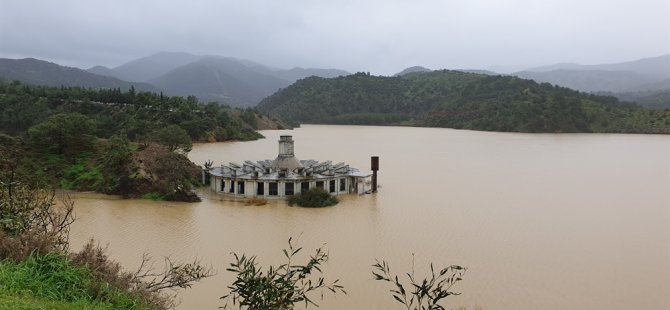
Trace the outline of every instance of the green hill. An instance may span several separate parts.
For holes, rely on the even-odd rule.
[[[260,111],[296,123],[357,124],[424,126],[512,132],[622,132],[645,133],[670,133],[670,110],[646,110],[632,103],[623,103],[612,97],[591,95],[565,88],[509,76],[493,76],[455,71],[444,70],[398,77],[383,77],[360,73],[354,75],[328,79],[312,77],[301,80],[265,99],[256,107]]]

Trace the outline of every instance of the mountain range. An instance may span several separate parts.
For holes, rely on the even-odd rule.
[[[45,61],[32,58],[27,58],[23,59],[0,59],[0,80],[12,81],[17,80],[27,84],[51,86],[75,86],[89,88],[119,88],[124,91],[133,86],[138,90],[156,92],[161,90],[157,87],[144,83],[132,83],[114,77],[95,74],[78,68],[68,67]]]
[[[492,75],[510,75],[533,80],[539,83],[548,83],[585,92],[614,96],[621,100],[632,101],[649,108],[670,108],[670,54],[652,57],[627,62],[593,65],[582,65],[574,63],[564,63],[528,68],[524,70],[511,73],[495,72],[487,70],[457,70],[464,72]],[[403,76],[411,74],[423,74],[432,70],[419,66],[414,66],[406,69],[393,76]]]
[[[75,86],[95,88],[119,88],[125,90],[133,86],[138,90],[157,92],[163,92],[168,95],[185,96],[194,95],[202,101],[215,101],[233,106],[254,106],[262,99],[302,78],[318,76],[327,78],[350,74],[344,70],[305,68],[277,69],[247,60],[218,56],[199,56],[187,53],[169,52],[161,52],[156,54],[134,60],[114,68],[95,66],[86,70],[61,66],[54,63],[30,58],[22,59],[0,59],[0,78],[8,81],[17,80],[29,84],[56,86]]]
[[[664,89],[666,85],[670,85],[670,54],[647,58],[627,62],[596,65],[582,65],[571,63],[563,63],[532,68],[514,73],[512,75],[530,79],[540,82],[545,82],[587,92],[610,92],[615,93],[659,90]]]
[[[168,95],[185,96],[193,95],[204,101],[215,101],[233,106],[254,106],[264,98],[302,79],[312,76],[331,78],[349,75],[346,71],[334,69],[295,68],[289,69],[278,69],[248,60],[212,55],[196,55],[179,52],[161,52],[137,59],[113,68],[95,66],[86,70],[62,66],[49,62],[32,58],[20,59],[0,59],[0,80],[18,80],[25,83],[54,86],[77,86],[95,88],[118,88],[125,90],[133,86],[138,90],[164,93]],[[597,65],[582,65],[571,63],[563,63],[526,69],[510,75],[587,92],[615,96],[622,100],[634,101],[651,108],[670,108],[670,54],[627,62]],[[393,75],[397,77],[425,74],[433,71],[425,67],[415,66]],[[494,72],[474,69],[457,71],[490,75],[498,75]]]

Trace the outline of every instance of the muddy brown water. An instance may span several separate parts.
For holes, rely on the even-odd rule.
[[[218,274],[179,294],[182,309],[216,309],[233,278],[225,269],[232,260],[230,252],[256,254],[262,264],[280,264],[288,237],[298,237],[306,251],[325,244],[332,257],[324,270],[327,278],[339,278],[350,295],[324,296],[320,309],[403,309],[388,295],[389,286],[371,279],[371,266],[376,258],[386,259],[395,273],[410,272],[413,252],[417,275],[421,275],[431,261],[437,266],[460,264],[469,269],[456,289],[463,295],[448,298],[447,306],[490,309],[670,309],[670,136],[597,134],[532,134],[500,133],[424,128],[307,125],[291,131],[262,131],[267,138],[259,141],[195,145],[189,157],[199,165],[210,159],[216,164],[275,158],[279,134],[293,134],[297,158],[343,161],[361,169],[369,169],[371,155],[380,155],[379,191],[376,195],[344,196],[338,206],[322,209],[293,208],[278,200],[263,206],[250,206],[203,191],[201,204],[125,200],[97,194],[77,194],[76,202],[77,219],[71,237],[75,251],[91,237],[108,246],[110,255],[129,268],[136,267],[144,251],[159,259],[166,255],[182,261],[196,256],[218,269]]]

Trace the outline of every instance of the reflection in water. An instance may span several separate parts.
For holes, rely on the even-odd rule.
[[[370,155],[380,155],[380,189],[377,195],[345,196],[337,207],[321,209],[294,208],[278,200],[263,206],[250,206],[202,191],[203,202],[195,204],[121,199],[95,194],[79,194],[76,206],[78,219],[72,232],[73,249],[77,249],[91,236],[109,247],[111,256],[130,268],[137,266],[143,252],[185,260],[197,256],[220,272],[181,294],[181,309],[215,309],[233,277],[224,270],[231,261],[230,252],[256,254],[264,265],[282,262],[281,250],[290,236],[300,236],[302,246],[311,250],[325,243],[332,256],[324,271],[329,278],[340,278],[350,295],[335,298],[326,295],[320,309],[399,309],[384,285],[371,280],[371,265],[376,257],[388,260],[394,273],[410,271],[412,253],[416,253],[417,274],[432,261],[438,265],[459,264],[469,268],[458,289],[464,294],[451,299],[450,307],[480,305],[486,309],[670,309],[670,209],[670,137],[642,135],[518,134],[423,128],[338,126],[306,126],[292,131],[296,155],[302,159],[344,161],[361,169],[369,169]],[[216,164],[274,158],[278,137],[287,131],[264,131],[267,140],[196,145],[189,157],[198,164],[210,159]]]

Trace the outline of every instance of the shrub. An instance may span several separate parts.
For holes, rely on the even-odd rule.
[[[320,188],[314,188],[305,192],[292,196],[288,199],[288,203],[291,207],[295,204],[303,207],[314,208],[324,207],[331,206],[337,204],[339,200],[324,190]]]
[[[301,247],[296,247],[292,242],[292,238],[288,238],[289,248],[282,251],[288,262],[277,267],[271,266],[265,271],[256,263],[256,256],[249,257],[233,253],[235,260],[227,270],[236,274],[236,278],[232,285],[227,287],[232,291],[220,298],[228,301],[232,300],[233,306],[239,304],[240,309],[279,309],[284,310],[293,309],[296,304],[303,303],[306,308],[310,305],[318,306],[308,295],[316,291],[320,291],[323,300],[323,290],[329,290],[334,294],[339,293],[347,293],[337,280],[328,285],[322,276],[312,281],[311,277],[312,273],[321,272],[321,265],[328,261],[329,254],[319,247],[304,266],[293,263],[295,255],[302,251]],[[219,308],[227,308],[227,304]]]
[[[146,199],[156,201],[161,201],[165,199],[158,193],[154,192],[148,192],[150,193],[146,193],[141,196],[142,199]]]
[[[447,266],[436,273],[431,262],[430,269],[431,273],[430,277],[423,279],[416,278],[414,274],[414,260],[412,260],[412,272],[406,274],[409,282],[404,284],[400,281],[398,276],[391,274],[387,261],[377,261],[372,267],[376,270],[372,272],[375,280],[389,282],[394,288],[390,290],[392,298],[402,304],[409,310],[444,310],[445,308],[439,304],[443,298],[453,295],[461,295],[450,290],[457,282],[461,281],[466,268],[455,265]]]

